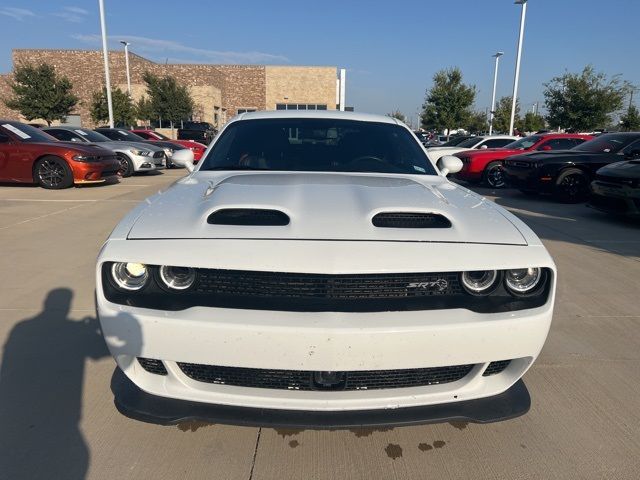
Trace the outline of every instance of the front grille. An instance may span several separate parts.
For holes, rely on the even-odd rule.
[[[164,151],[157,151],[153,153],[153,157],[151,158],[160,158],[164,157],[165,153]]]
[[[474,365],[463,365],[429,368],[394,370],[381,370],[334,372],[342,380],[333,388],[317,383],[317,375],[323,372],[291,370],[280,370],[228,367],[186,363],[178,363],[179,367],[185,375],[194,380],[207,383],[254,388],[309,391],[318,390],[364,390],[400,388],[424,386],[454,382],[463,378],[471,371]]]
[[[596,180],[605,184],[610,184],[617,185],[634,187],[638,185],[638,180],[634,179],[617,177],[601,175],[602,174],[596,174]]]
[[[503,360],[501,361],[495,361],[490,363],[488,367],[484,370],[483,376],[489,376],[501,373],[507,368],[511,361],[512,360]]]
[[[289,224],[290,220],[286,214],[278,210],[266,209],[240,209],[221,209],[208,216],[207,223],[212,224],[242,226],[285,226]]]
[[[593,194],[590,197],[589,202],[593,207],[600,208],[608,211],[621,213],[625,213],[628,209],[627,203],[624,199],[616,197]]]
[[[161,360],[153,359],[138,357],[137,359],[139,364],[141,365],[143,369],[150,373],[160,375],[167,375],[167,371],[162,361]]]
[[[408,212],[386,212],[375,215],[372,220],[373,225],[377,227],[390,228],[451,228],[451,222],[445,217],[439,214],[430,213]]]
[[[196,292],[215,295],[227,295],[245,297],[320,299],[335,300],[380,299],[402,299],[462,293],[457,273],[430,273],[347,275],[333,275],[230,270],[200,269],[198,273]]]

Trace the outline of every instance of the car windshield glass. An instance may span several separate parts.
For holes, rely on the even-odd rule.
[[[508,144],[503,148],[510,149],[519,150],[523,150],[527,149],[531,147],[543,138],[540,136],[529,136]]]
[[[54,137],[39,129],[28,125],[17,122],[7,122],[1,124],[2,127],[13,134],[20,139],[20,141],[29,143],[34,142],[57,142],[58,140]]]
[[[605,134],[594,139],[583,143],[572,150],[594,153],[616,153],[630,143],[638,138],[627,135]]]
[[[87,140],[91,142],[108,142],[112,141],[112,140],[100,133],[91,130],[78,128],[79,129],[73,129],[73,131]]]
[[[144,142],[147,141],[143,138],[131,132],[122,130],[113,130],[117,133],[117,137],[122,140],[132,141],[136,142],[140,141]]]
[[[200,170],[269,170],[294,171],[365,172],[436,175],[435,170],[414,135],[408,130],[396,124],[334,119],[305,119],[287,118],[238,121],[229,125],[202,163]]]
[[[163,140],[171,140],[170,138],[156,131],[150,132],[150,133],[152,137],[153,136]]]
[[[458,144],[457,143],[457,147],[464,148],[472,148],[478,143],[482,140],[481,139],[476,137],[472,137],[466,139]]]
[[[460,144],[462,142],[470,138],[471,137],[465,136],[459,136],[457,137],[452,137],[445,143],[441,145],[444,146],[456,146]]]

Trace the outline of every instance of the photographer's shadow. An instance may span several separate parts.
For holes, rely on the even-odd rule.
[[[33,317],[22,320],[14,326],[4,346],[0,375],[0,479],[59,479],[72,480],[85,478],[89,462],[89,451],[79,427],[81,415],[83,384],[86,360],[102,358],[109,355],[99,330],[97,318],[87,317],[80,321],[68,319],[73,293],[68,289],[54,289],[47,295],[42,312]]]

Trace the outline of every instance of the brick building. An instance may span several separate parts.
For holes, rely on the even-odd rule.
[[[337,94],[337,68],[325,66],[210,65],[206,64],[159,64],[129,52],[132,98],[136,101],[147,92],[142,77],[146,70],[157,75],[171,75],[181,84],[187,86],[196,104],[194,119],[209,122],[219,127],[229,118],[243,111],[283,109],[335,109]],[[80,99],[73,114],[67,119],[68,123],[90,127],[94,126],[90,114],[93,93],[104,86],[103,56],[100,50],[15,49],[13,53],[13,67],[22,63],[47,63],[53,65],[58,73],[69,78],[73,85],[74,92]],[[109,62],[112,86],[127,89],[124,51],[110,51]],[[0,99],[9,97],[11,93],[8,83],[11,79],[11,73],[0,76]],[[0,118],[20,120],[19,113],[9,109],[0,100]]]

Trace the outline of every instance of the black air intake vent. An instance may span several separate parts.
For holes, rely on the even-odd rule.
[[[372,220],[374,226],[385,228],[451,228],[451,222],[445,217],[439,214],[429,213],[407,212],[386,212],[375,215]]]
[[[211,214],[206,221],[210,224],[225,225],[248,226],[287,226],[290,222],[289,217],[281,211],[268,209],[222,209]]]

